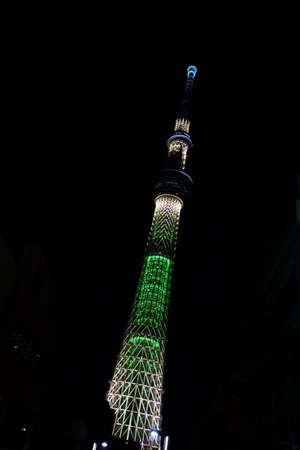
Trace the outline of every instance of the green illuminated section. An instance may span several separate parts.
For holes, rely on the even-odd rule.
[[[154,348],[159,348],[159,344],[156,340],[146,337],[137,337],[139,336],[131,338],[129,342],[136,344],[140,343],[142,344],[146,344],[151,346]]]
[[[139,284],[137,294],[135,301],[135,313],[137,325],[148,325],[156,328],[161,327],[166,320],[167,316],[167,312],[171,279],[172,267],[172,261],[167,257],[159,255],[151,255],[146,257]]]

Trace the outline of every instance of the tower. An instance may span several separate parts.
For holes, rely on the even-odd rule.
[[[167,168],[161,171],[154,183],[155,197],[155,206],[153,218],[137,288],[131,313],[107,396],[108,403],[114,411],[113,437],[122,441],[135,442],[138,448],[146,450],[159,450],[161,446],[160,432],[163,384],[164,360],[165,356],[168,313],[180,216],[184,201],[192,184],[192,180],[185,170],[188,151],[193,145],[189,134],[191,105],[191,98],[193,83],[197,70],[196,66],[188,66],[187,77],[181,111],[176,121],[173,134],[167,141]]]

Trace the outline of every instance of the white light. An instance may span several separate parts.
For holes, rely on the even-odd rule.
[[[183,206],[183,201],[178,197],[174,195],[170,194],[160,194],[159,196],[155,198],[155,204],[156,206],[154,214],[156,214],[162,210],[168,209],[173,210],[175,214],[179,214],[181,209]]]
[[[169,436],[166,436],[164,440],[164,446],[163,450],[167,450],[168,448],[169,440]]]
[[[97,450],[97,444],[95,441],[93,444],[92,450]]]
[[[108,444],[105,440],[103,443],[102,441],[101,447],[106,448],[108,447]]]
[[[157,440],[157,439],[159,435],[159,434],[156,430],[152,430],[150,433],[150,438],[152,441]]]

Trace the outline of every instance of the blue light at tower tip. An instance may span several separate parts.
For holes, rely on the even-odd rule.
[[[194,78],[197,72],[197,67],[192,65],[190,66],[188,66],[187,71],[187,73],[188,77],[192,76]]]

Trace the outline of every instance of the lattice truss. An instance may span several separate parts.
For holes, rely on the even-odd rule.
[[[165,353],[168,310],[179,221],[182,202],[178,197],[171,195],[161,195],[156,198],[154,215],[147,245],[146,252],[140,276],[132,310],[107,397],[111,408],[115,410],[115,420],[113,430],[113,436],[122,439],[140,442],[143,449],[160,449],[160,436],[153,438],[152,430],[161,430],[161,416],[164,358]]]

